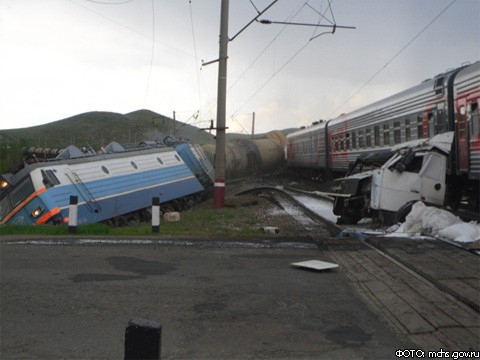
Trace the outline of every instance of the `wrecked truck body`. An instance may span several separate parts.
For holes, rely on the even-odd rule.
[[[422,201],[429,205],[442,206],[446,204],[448,188],[447,180],[448,160],[454,135],[452,131],[435,136],[431,139],[419,140],[402,144],[393,148],[391,154],[381,167],[358,173],[336,180],[334,213],[340,217],[337,223],[350,224],[356,224],[360,219],[369,217],[378,218],[385,223],[401,222],[416,201]]]

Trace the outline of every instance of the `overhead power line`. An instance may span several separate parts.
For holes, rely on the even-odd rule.
[[[133,1],[134,0],[127,0],[111,2],[102,1],[94,0],[84,0],[86,1],[97,4],[106,5],[121,5],[129,3]]]
[[[150,84],[151,74],[153,66],[155,50],[155,9],[154,4],[155,0],[151,0],[152,14],[152,42],[151,49],[150,64],[148,74],[146,90],[145,94],[144,105],[147,101]]]
[[[273,78],[289,64],[315,39],[322,35],[327,33],[334,34],[337,27],[335,23],[325,17],[326,13],[329,9],[334,20],[333,12],[331,8],[331,1],[329,1],[328,7],[323,14],[318,11],[314,9],[320,16],[320,19],[317,24],[300,23],[284,21],[280,22],[273,21],[267,20],[260,20],[259,22],[267,24],[280,24],[285,26],[291,25],[295,25],[314,26],[315,28],[310,38],[277,70],[245,101],[239,108],[237,108],[231,116],[233,117],[261,91]],[[316,31],[319,27],[327,27],[332,28],[332,31],[324,32],[320,34],[315,35]],[[319,23],[323,20],[321,19],[327,19],[332,25],[323,25]],[[355,27],[349,26],[338,26],[338,28],[355,29]],[[308,6],[313,9],[308,3],[308,1],[302,6]]]
[[[343,103],[329,116],[332,117],[356,95],[361,91],[377,76],[389,65],[420,36],[445,12],[458,0],[454,0],[449,4],[435,17],[423,28],[405,45],[389,60],[376,72],[357,90]]]

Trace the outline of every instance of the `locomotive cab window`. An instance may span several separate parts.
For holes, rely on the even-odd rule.
[[[11,204],[14,208],[32,194],[34,193],[34,188],[32,182],[30,178],[26,178],[20,185],[12,190],[10,194],[10,198]]]
[[[43,178],[43,182],[46,186],[47,187],[52,187],[56,185],[60,184],[60,182],[54,173],[54,171],[52,170],[41,170],[42,178]]]

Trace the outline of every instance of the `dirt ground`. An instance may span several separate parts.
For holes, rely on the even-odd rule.
[[[286,178],[267,178],[265,179],[247,179],[226,184],[226,189],[224,206],[228,208],[246,208],[253,213],[257,221],[259,227],[269,227],[278,228],[279,233],[273,235],[276,237],[292,237],[300,240],[313,237],[311,229],[306,229],[304,225],[300,223],[296,220],[286,211],[265,191],[260,190],[256,191],[248,191],[252,189],[264,187],[281,185],[286,186],[294,186],[309,191],[319,190],[329,191],[330,184],[321,184],[303,183],[295,182]],[[212,209],[214,204],[213,197],[195,207],[198,208]],[[239,224],[243,221],[240,217],[238,220]]]

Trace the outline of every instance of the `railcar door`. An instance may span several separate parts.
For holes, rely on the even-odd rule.
[[[469,177],[475,179],[480,179],[480,124],[478,102],[478,98],[473,100],[469,101],[468,105],[469,111],[469,119],[470,151],[469,155],[470,159],[470,164]]]
[[[457,101],[457,119],[456,134],[458,146],[457,157],[457,170],[460,172],[468,172],[469,168],[469,134],[467,114],[467,103],[466,98],[458,98]]]

